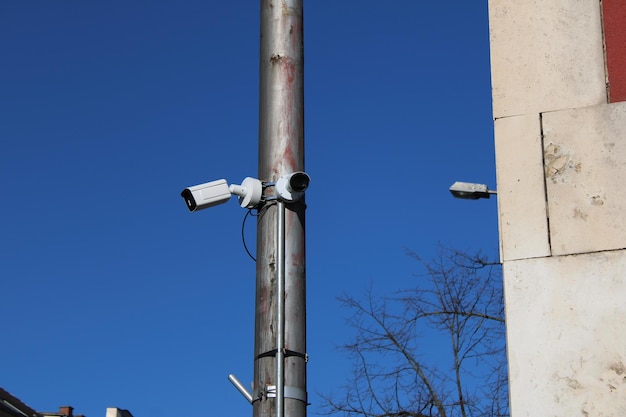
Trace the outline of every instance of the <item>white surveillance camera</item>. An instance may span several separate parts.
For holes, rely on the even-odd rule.
[[[299,200],[303,195],[305,190],[308,188],[310,181],[309,175],[302,171],[298,171],[281,177],[276,183],[276,191],[280,199],[287,202],[291,202]]]
[[[232,195],[228,185],[225,179],[218,180],[198,185],[186,188],[182,191],[181,195],[186,202],[188,209],[192,212],[225,203],[230,199]]]
[[[229,186],[226,180],[222,179],[186,188],[181,194],[191,212],[211,207],[225,203],[230,199],[233,193],[238,196],[241,207],[248,208],[254,208],[259,204],[262,198],[263,188],[261,181],[253,178],[248,177],[243,180],[241,185],[232,184]]]

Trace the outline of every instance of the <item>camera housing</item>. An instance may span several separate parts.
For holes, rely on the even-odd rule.
[[[298,171],[284,176],[277,180],[275,185],[277,194],[282,201],[289,202],[297,201],[304,195],[304,191],[308,188],[310,181],[309,175],[302,171]]]
[[[187,205],[188,209],[192,212],[204,209],[225,203],[231,198],[232,194],[225,179],[221,179],[219,180],[213,181],[190,187],[184,189],[181,194]]]

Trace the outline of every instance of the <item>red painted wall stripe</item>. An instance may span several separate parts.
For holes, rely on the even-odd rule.
[[[604,24],[604,31],[606,50],[606,59],[608,75],[609,89],[609,101],[613,102],[626,101],[626,1],[622,0],[602,0]]]

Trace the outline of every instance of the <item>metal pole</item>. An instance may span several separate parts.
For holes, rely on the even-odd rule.
[[[284,366],[285,344],[284,340],[285,336],[285,204],[279,201],[277,204],[277,235],[276,239],[277,265],[277,271],[276,278],[277,284],[276,288],[277,302],[277,333],[276,344],[277,348],[276,357],[276,417],[284,417]]]
[[[289,417],[306,417],[306,327],[305,282],[305,203],[301,200],[294,203],[285,203],[284,229],[285,235],[284,258],[284,296],[277,294],[278,264],[277,242],[278,236],[277,223],[278,205],[270,201],[261,207],[257,223],[257,250],[253,412],[253,417],[274,417],[278,407],[277,392],[270,394],[269,390],[283,386],[283,414]],[[303,31],[302,0],[261,0],[259,127],[259,179],[271,183],[284,175],[304,169]],[[278,301],[284,302],[284,350],[278,347]],[[278,376],[278,362],[283,368],[283,377]],[[274,187],[268,187],[265,194],[271,196]]]

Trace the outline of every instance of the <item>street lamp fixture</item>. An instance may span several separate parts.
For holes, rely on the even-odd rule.
[[[453,196],[457,198],[464,199],[469,199],[474,200],[482,198],[490,198],[490,194],[497,194],[496,190],[489,190],[486,184],[480,184],[461,182],[455,182],[449,189]]]

